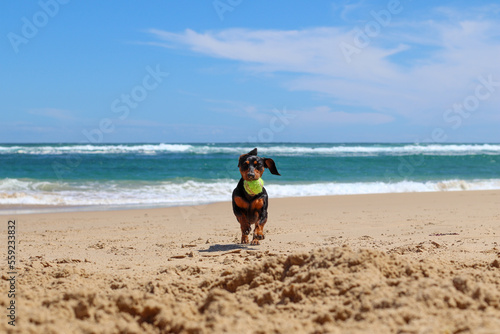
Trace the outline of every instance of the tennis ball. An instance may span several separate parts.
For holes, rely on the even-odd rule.
[[[244,180],[244,187],[246,191],[249,195],[256,195],[261,193],[263,189],[264,181],[261,179],[257,179],[259,180],[249,181]]]

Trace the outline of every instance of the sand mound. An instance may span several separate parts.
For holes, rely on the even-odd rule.
[[[208,333],[216,332],[243,333],[339,333],[368,331],[374,333],[496,333],[500,327],[500,271],[498,258],[490,263],[448,263],[431,260],[412,261],[400,255],[365,249],[356,251],[344,247],[329,249],[318,249],[307,253],[268,256],[242,267],[232,268],[230,263],[222,271],[191,266],[172,266],[141,277],[107,276],[91,270],[91,264],[85,262],[63,261],[44,262],[40,259],[33,259],[20,271],[19,322],[15,329],[1,322],[0,329],[15,333]],[[0,304],[3,309],[8,300],[2,293]],[[2,280],[2,291],[7,281]]]

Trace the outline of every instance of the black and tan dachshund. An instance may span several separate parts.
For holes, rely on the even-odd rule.
[[[268,217],[267,208],[268,210],[268,194],[263,186],[263,181],[259,180],[267,167],[273,175],[280,175],[272,159],[259,157],[257,155],[257,147],[247,154],[243,154],[239,158],[238,166],[242,177],[233,192],[232,197],[232,203],[233,211],[241,227],[242,236],[241,244],[249,244],[249,236],[251,229],[251,224],[255,224],[253,235],[252,245],[258,245],[260,240],[264,239],[263,229]]]

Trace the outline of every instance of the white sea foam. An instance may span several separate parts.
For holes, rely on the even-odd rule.
[[[280,185],[274,184],[266,186],[267,192],[272,192],[274,197],[292,197],[313,196],[336,195],[370,194],[387,193],[425,192],[453,191],[472,190],[489,190],[500,189],[500,178],[493,180],[476,180],[472,181],[454,180],[418,182],[414,181],[402,181],[393,183],[377,182],[337,183],[318,183],[299,185]]]
[[[326,145],[282,144],[281,145],[265,146],[260,148],[260,152],[267,155],[284,156],[310,155],[341,156],[400,155],[422,154],[427,155],[475,155],[479,154],[500,155],[500,144],[439,144],[373,145],[369,144],[349,145],[336,144]],[[238,155],[252,149],[254,145],[242,146],[208,145],[202,144],[194,145],[186,144],[139,144],[131,145],[119,144],[113,145],[69,144],[67,145],[47,145],[43,146],[29,145],[0,146],[0,154],[20,154],[43,155],[78,154],[168,154],[182,153],[199,154],[231,154]]]
[[[31,154],[42,155],[75,154],[107,154],[142,153],[146,154],[151,153],[183,153],[192,151],[193,146],[185,144],[148,144],[126,145],[122,144],[112,145],[94,145],[90,144],[82,145],[71,145],[70,144],[60,146],[56,145],[36,146],[22,145],[24,146],[0,146],[0,154]]]
[[[420,154],[443,155],[462,155],[485,154],[500,154],[500,145],[488,144],[465,144],[445,145],[435,144],[427,145],[409,144],[400,146],[378,146],[370,145],[348,146],[336,145],[329,147],[290,147],[286,146],[282,147],[276,146],[265,148],[266,152],[287,155],[368,155],[375,155],[379,154],[388,155],[407,155]]]
[[[193,205],[198,204],[231,200],[231,195],[237,181],[228,179],[209,182],[197,181],[167,182],[122,182],[116,181],[77,183],[36,181],[31,180],[5,179],[0,181],[0,205],[53,206],[119,206],[123,207],[139,205],[154,206]],[[500,189],[500,178],[491,180],[451,180],[420,182],[412,181],[404,181],[392,183],[376,182],[341,183],[280,184],[266,183],[266,189],[272,198],[333,195],[384,193],[422,192],[456,191],[467,190],[487,190]]]

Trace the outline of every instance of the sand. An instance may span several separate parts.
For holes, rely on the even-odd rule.
[[[2,248],[6,252],[8,219],[16,219],[17,256],[16,297],[16,327],[8,325],[7,311],[9,285],[6,260],[2,260],[0,287],[0,332],[15,333],[454,333],[500,333],[500,191],[465,191],[460,192],[393,194],[270,199],[269,219],[265,228],[266,238],[259,246],[239,245],[239,226],[232,214],[231,203],[217,203],[203,206],[95,212],[56,213],[0,216]]]

